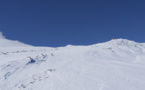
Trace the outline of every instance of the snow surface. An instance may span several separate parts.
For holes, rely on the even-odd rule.
[[[116,39],[108,42],[102,43],[86,46],[77,46],[69,45],[65,47],[59,47],[55,48],[47,47],[35,47],[19,44],[16,42],[10,42],[8,46],[3,47],[6,42],[5,40],[2,44],[0,40],[0,90],[145,90],[145,43],[136,43],[136,42],[124,39]]]
[[[4,37],[1,31],[0,33],[0,48],[5,47],[30,47],[32,45],[28,45],[18,41],[10,40],[6,39],[5,36]]]

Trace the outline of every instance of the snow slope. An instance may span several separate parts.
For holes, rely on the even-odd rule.
[[[3,37],[1,33],[0,34],[0,48],[7,47],[30,47],[32,45],[28,45],[18,41],[9,40]]]
[[[17,47],[9,46],[0,48],[0,90],[145,90],[145,43],[136,43],[136,42],[124,39],[116,39],[107,42],[86,46],[77,46],[69,45],[65,47],[59,47],[55,48],[47,47],[31,47],[33,46],[28,47],[24,45],[23,47]],[[0,43],[1,45],[1,40]]]

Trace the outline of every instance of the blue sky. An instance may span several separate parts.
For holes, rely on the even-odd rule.
[[[0,0],[0,29],[8,39],[17,40],[21,41],[25,43],[37,46],[49,46],[53,47],[60,46],[64,46],[68,44],[79,45],[88,45],[107,41],[113,38],[123,38],[133,40],[139,42],[145,42],[145,0]]]

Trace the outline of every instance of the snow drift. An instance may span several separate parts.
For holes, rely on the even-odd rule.
[[[28,45],[18,41],[10,40],[6,39],[5,36],[4,37],[1,31],[0,34],[0,47],[30,47],[32,45]]]

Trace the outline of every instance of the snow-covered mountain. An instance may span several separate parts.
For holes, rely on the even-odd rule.
[[[23,44],[19,42],[10,41],[6,39],[1,39],[0,42],[0,90],[145,90],[145,43],[138,43],[124,39],[116,39],[103,43],[96,44],[87,46],[77,46],[69,45],[65,47],[59,47],[55,48],[47,47],[36,47]],[[9,43],[8,45],[7,47],[7,43]]]
[[[6,39],[3,35],[1,31],[0,34],[0,48],[7,47],[30,47],[32,45],[28,45],[18,41],[10,40]]]

